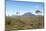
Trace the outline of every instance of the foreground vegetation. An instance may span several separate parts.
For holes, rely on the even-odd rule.
[[[33,29],[39,29],[44,28],[44,17],[43,16],[39,16],[29,17],[18,18],[14,18],[11,16],[6,16],[5,20],[6,18],[5,25],[6,30],[20,30]]]

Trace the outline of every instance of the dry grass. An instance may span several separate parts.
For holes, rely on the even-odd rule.
[[[42,16],[38,17],[40,16],[36,17],[30,18],[32,17],[28,18],[17,18],[19,19],[15,18],[14,18],[6,16],[6,20],[5,24],[6,26],[6,30],[13,30],[11,29],[16,30],[21,30],[32,29],[37,29],[45,27],[44,26],[44,21],[43,23],[44,19],[43,18],[45,17]]]

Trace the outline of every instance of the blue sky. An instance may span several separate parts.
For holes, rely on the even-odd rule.
[[[16,15],[16,12],[20,12],[20,15],[22,15],[27,12],[31,12],[31,13],[36,15],[35,11],[38,10],[42,11],[43,12],[39,15],[43,15],[44,8],[43,10],[44,6],[43,2],[21,2],[9,0],[6,0],[6,15]]]

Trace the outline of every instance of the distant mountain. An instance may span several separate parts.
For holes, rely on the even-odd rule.
[[[29,17],[36,19],[34,18],[42,15],[37,15],[30,13],[32,12],[26,12],[28,13],[24,13],[23,15],[13,15],[10,17],[15,18],[31,18]]]
[[[35,15],[29,12],[26,13],[25,12],[23,16],[35,16]]]
[[[12,15],[13,18],[21,18],[30,17],[34,17],[35,15],[29,12],[25,13],[24,14],[20,16],[16,15]]]

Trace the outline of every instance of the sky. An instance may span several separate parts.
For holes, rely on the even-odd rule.
[[[16,12],[20,12],[19,16],[20,15],[22,15],[27,12],[31,12],[31,13],[36,15],[35,11],[38,10],[42,11],[43,12],[39,15],[43,15],[44,7],[44,3],[42,2],[26,2],[20,1],[16,0],[18,1],[14,0],[6,0],[6,15],[11,15],[9,16],[13,15],[17,15]]]

